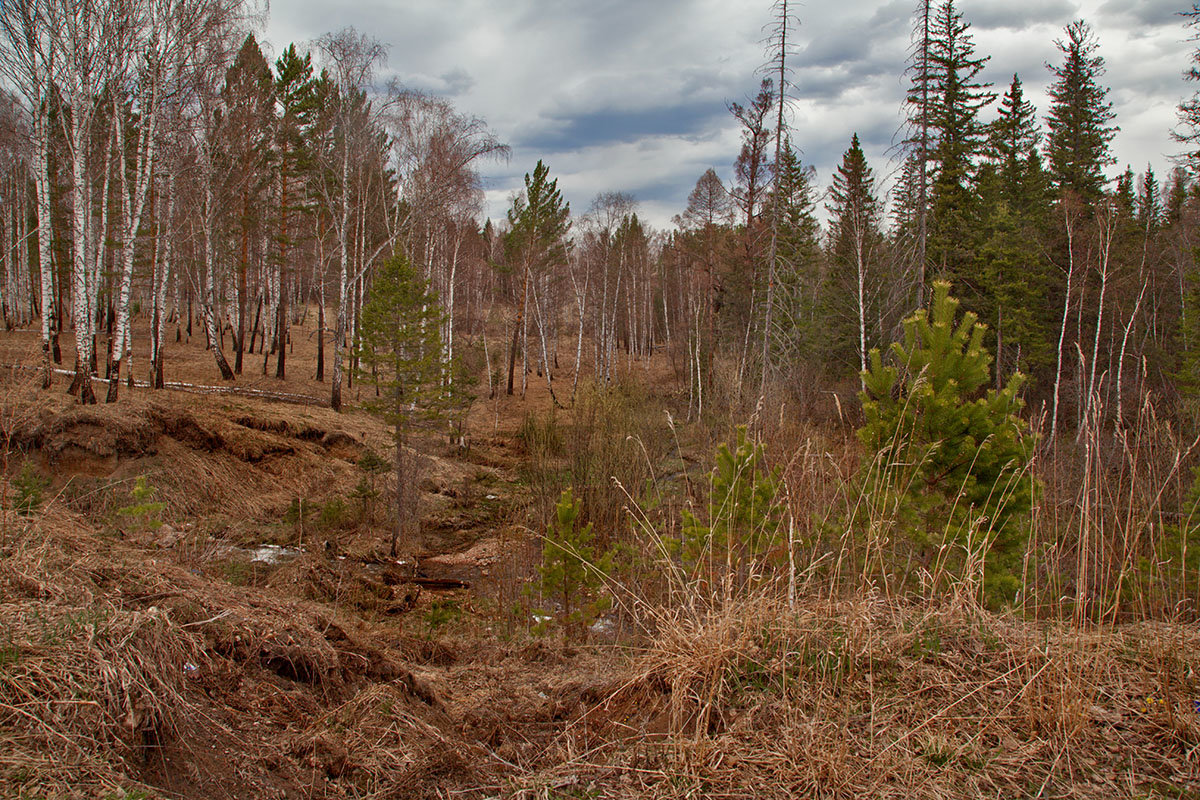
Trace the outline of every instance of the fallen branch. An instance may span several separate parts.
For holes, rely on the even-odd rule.
[[[329,400],[306,395],[272,391],[240,386],[203,385],[172,381],[166,381],[163,388],[172,390],[198,394],[222,394],[251,397],[303,405],[329,406]],[[3,367],[15,371],[23,370],[40,371],[41,367],[17,364],[10,364]],[[74,377],[75,371],[58,368],[53,368],[52,372],[61,376]],[[151,389],[149,382],[134,379],[133,384],[135,388]],[[107,385],[108,379],[90,375],[92,381]]]

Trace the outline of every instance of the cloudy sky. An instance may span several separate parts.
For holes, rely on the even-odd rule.
[[[276,53],[289,42],[306,43],[330,29],[351,25],[389,46],[387,73],[412,87],[449,96],[461,111],[484,118],[513,151],[511,162],[484,164],[489,216],[502,218],[510,197],[539,158],[544,159],[576,214],[585,212],[598,192],[625,191],[637,198],[642,215],[658,227],[668,227],[700,175],[711,166],[728,181],[739,147],[739,130],[726,108],[729,102],[744,102],[757,90],[763,58],[764,27],[771,19],[767,0],[330,0],[271,0],[264,45]],[[1060,61],[1054,42],[1065,24],[1079,17],[1089,21],[1098,35],[1120,131],[1113,145],[1120,172],[1128,163],[1139,173],[1149,162],[1161,177],[1178,147],[1169,137],[1178,101],[1197,87],[1181,80],[1192,48],[1178,13],[1183,0],[960,0],[959,7],[972,28],[978,54],[992,56],[984,74],[1002,92],[1016,71],[1041,115],[1047,110],[1048,63]],[[814,0],[796,7],[801,23],[795,42],[792,136],[824,189],[854,131],[858,132],[877,175],[884,178],[896,168],[893,146],[899,126],[913,0]]]

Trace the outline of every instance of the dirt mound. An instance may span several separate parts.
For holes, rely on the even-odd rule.
[[[221,513],[241,527],[256,520],[275,524],[298,496],[318,506],[326,498],[348,496],[360,478],[354,466],[365,450],[367,433],[379,427],[372,419],[339,416],[321,409],[278,408],[247,400],[252,411],[230,415],[206,398],[146,396],[133,395],[118,404],[81,407],[58,395],[40,395],[36,412],[16,419],[3,433],[49,481],[53,491],[65,487],[76,508],[86,513],[111,514],[115,508],[129,505],[128,489],[115,489],[143,475],[156,490],[156,499],[167,503],[170,513],[181,519]],[[346,423],[363,425],[359,434],[345,431]],[[329,421],[315,422],[308,417],[333,415]]]
[[[4,765],[20,765],[20,769],[0,769],[0,796],[68,796],[73,789],[98,797],[153,786],[184,797],[310,796],[315,769],[340,782],[315,796],[352,796],[362,786],[391,786],[393,794],[418,776],[470,776],[473,759],[453,731],[434,691],[392,655],[373,643],[371,634],[329,607],[217,583],[125,545],[102,542],[77,516],[53,508],[33,521],[8,520],[20,530],[0,547],[0,631],[0,747]],[[386,752],[371,744],[382,738],[392,742]],[[346,724],[356,724],[354,737],[346,737]]]
[[[97,406],[91,407],[73,405],[54,413],[50,413],[25,421],[21,427],[7,432],[16,446],[27,451],[37,451],[48,468],[57,471],[101,471],[114,469],[118,459],[153,453],[161,428],[149,415],[119,411]]]
[[[361,452],[364,444],[354,435],[338,429],[330,430],[293,419],[260,415],[239,415],[226,418],[211,413],[211,408],[194,402],[189,406],[181,403],[135,397],[115,405],[80,406],[59,398],[49,398],[40,413],[21,420],[5,433],[19,450],[40,451],[49,465],[59,468],[74,458],[93,457],[97,459],[130,458],[154,454],[161,439],[168,438],[190,448],[205,452],[227,451],[241,460],[256,463],[269,456],[296,453],[299,443],[318,444],[326,450],[338,449],[354,456]]]

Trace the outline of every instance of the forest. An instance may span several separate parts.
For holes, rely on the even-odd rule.
[[[983,797],[1200,797],[1200,250],[1200,47],[1181,68],[1173,169],[1161,176],[1116,161],[1118,126],[1099,32],[1080,18],[1059,31],[1046,108],[1035,108],[1019,74],[992,86],[964,2],[916,0],[896,102],[902,120],[889,163],[869,163],[858,131],[846,130],[840,166],[822,183],[793,125],[806,76],[795,64],[803,8],[788,0],[764,4],[764,58],[752,96],[726,101],[739,146],[699,176],[668,227],[652,227],[633,193],[606,190],[573,210],[550,164],[537,159],[497,220],[485,217],[488,176],[514,153],[487,121],[388,76],[399,54],[352,26],[274,51],[260,41],[269,9],[246,0],[4,0],[0,14],[0,796],[18,797]],[[1200,5],[1180,11],[1180,36],[1200,42]]]

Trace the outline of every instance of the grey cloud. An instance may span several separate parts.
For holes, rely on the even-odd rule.
[[[895,25],[902,25],[907,31],[913,12],[913,4],[907,0],[892,0],[892,1],[876,9],[868,23],[872,28],[885,27],[891,27]]]
[[[543,131],[531,133],[516,145],[534,149],[554,149],[591,146],[605,143],[635,141],[645,137],[665,135],[692,135],[722,120],[728,114],[723,107],[706,102],[670,106],[647,110],[625,111],[599,111],[578,114],[567,119],[555,119]]]
[[[963,8],[964,18],[979,31],[1001,29],[1021,31],[1042,23],[1065,24],[1079,15],[1079,5],[1068,0],[983,0]]]
[[[441,95],[452,97],[463,94],[475,86],[475,79],[464,69],[460,67],[456,67],[437,76],[431,76],[418,73],[412,74],[401,74],[397,76],[405,87]]]
[[[1178,25],[1182,23],[1179,13],[1182,9],[1182,4],[1176,0],[1109,0],[1100,7],[1099,11],[1107,23],[1118,24],[1122,22],[1153,26]]]
[[[279,49],[289,41],[309,42],[330,27],[351,24],[391,45],[390,70],[413,86],[450,96],[463,112],[484,117],[515,150],[510,165],[487,164],[488,214],[501,218],[509,196],[539,157],[546,159],[576,211],[583,211],[597,191],[627,190],[642,200],[656,225],[665,225],[682,207],[697,178],[710,164],[728,179],[738,146],[737,127],[725,108],[728,101],[742,101],[758,89],[757,69],[764,62],[762,25],[770,19],[768,0],[511,0],[501,5],[492,0],[370,0],[339,6],[328,0],[272,0],[268,37]],[[1064,24],[1080,15],[1094,22],[1110,72],[1102,80],[1111,87],[1119,124],[1128,123],[1114,144],[1120,158],[1142,164],[1150,157],[1161,174],[1159,154],[1174,148],[1167,135],[1178,99],[1195,88],[1179,80],[1191,47],[1175,12],[1187,4],[1172,0],[958,0],[976,35],[977,52],[993,56],[984,74],[1002,94],[1015,70],[1044,117],[1050,76],[1043,64],[1060,60],[1052,43]],[[796,142],[825,185],[856,129],[877,177],[895,171],[893,142],[899,125],[914,0],[845,0],[835,5],[810,2],[801,7],[795,59],[793,122]]]

